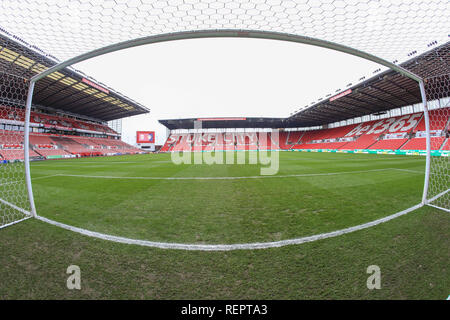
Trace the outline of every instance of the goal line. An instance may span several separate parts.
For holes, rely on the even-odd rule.
[[[306,243],[328,238],[335,237],[360,230],[366,229],[391,220],[406,214],[422,207],[422,203],[416,205],[391,215],[370,222],[347,228],[335,231],[309,236],[272,242],[264,242],[233,244],[187,244],[179,243],[157,242],[145,240],[134,239],[95,232],[61,223],[38,215],[36,218],[42,221],[67,230],[91,237],[120,243],[137,245],[162,249],[172,249],[196,251],[222,251],[243,250],[266,249]]]

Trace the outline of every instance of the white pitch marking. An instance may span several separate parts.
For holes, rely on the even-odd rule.
[[[331,232],[325,233],[299,238],[270,242],[245,243],[239,244],[217,244],[213,245],[201,244],[188,244],[176,243],[156,242],[144,240],[133,239],[122,237],[104,234],[64,224],[39,216],[36,218],[42,221],[68,230],[82,234],[87,236],[115,242],[128,244],[132,244],[163,249],[193,250],[200,251],[220,251],[243,250],[263,249],[281,247],[289,245],[300,244],[338,236],[349,233],[368,228],[391,220],[406,214],[423,206],[423,204],[418,204],[407,209],[377,220],[351,227]]]
[[[405,169],[397,168],[393,168],[391,169],[401,171],[414,173],[421,174],[425,174],[425,172],[424,171],[420,171]]]
[[[56,176],[59,176],[59,174],[55,174],[51,175],[43,176],[39,177],[31,178],[31,180],[36,180],[48,178]]]
[[[56,174],[56,176],[76,177],[85,178],[113,179],[140,180],[226,180],[249,179],[278,178],[301,177],[323,176],[338,175],[348,174],[363,173],[376,172],[380,171],[395,170],[402,171],[414,173],[423,173],[421,172],[412,170],[393,168],[381,168],[383,169],[378,169],[355,171],[323,173],[300,174],[284,175],[262,176],[247,176],[225,177],[143,177],[111,176],[84,175],[62,174]]]
[[[340,172],[322,173],[301,174],[285,175],[261,176],[247,176],[225,177],[136,177],[104,176],[82,175],[62,174],[58,174],[58,176],[89,178],[114,179],[120,179],[143,180],[225,180],[248,179],[278,178],[299,177],[324,176],[335,175],[351,174],[358,173],[365,173],[382,171],[393,170],[395,168],[384,168],[380,169]]]
[[[287,160],[288,161],[297,161],[308,160],[329,161],[336,161],[334,160],[346,162],[351,161],[357,162],[360,161],[396,161],[400,160],[405,161],[415,161],[424,159],[419,157],[415,158],[402,159],[398,158],[379,158],[375,159],[367,158],[356,159],[340,158],[326,158],[322,159],[320,158],[300,157],[302,158],[292,159],[284,159],[283,161]]]
[[[16,180],[18,181],[13,181],[6,183],[0,184],[0,186],[2,186],[14,184],[19,183],[19,184],[23,184],[24,182],[24,180]],[[31,178],[31,180],[35,180],[47,178],[57,176],[60,174],[54,174],[52,175],[44,176],[33,178]]]
[[[134,162],[129,162],[123,161],[125,162],[117,161],[107,161],[103,162],[99,161],[87,161],[73,162],[65,161],[63,162],[58,162],[60,163],[55,162],[51,165],[53,165],[57,164],[57,166],[75,166],[79,164],[95,164],[99,163],[104,165],[115,164],[143,164],[162,163],[169,163],[172,161],[150,161],[142,162],[144,161]],[[35,166],[40,164],[45,165],[48,163],[42,162],[38,164],[32,164]]]
[[[321,173],[305,174],[285,175],[263,176],[232,177],[130,177],[108,176],[100,176],[80,175],[60,174],[56,174],[44,176],[33,178],[30,180],[36,180],[43,179],[60,176],[87,178],[117,179],[147,180],[224,180],[247,179],[276,178],[302,177],[319,176],[338,175],[345,174],[362,173],[366,173],[375,171],[379,171],[394,170],[415,173],[419,174],[423,174],[423,172],[412,170],[396,168],[385,168],[383,169],[377,169],[362,171],[337,172],[331,173]],[[16,183],[21,181],[12,182],[0,184],[2,186]]]

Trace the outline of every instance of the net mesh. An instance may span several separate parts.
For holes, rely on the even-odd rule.
[[[30,44],[33,50],[52,54],[46,58],[62,61],[101,47],[136,38],[179,32],[206,30],[252,30],[284,33],[305,36],[334,42],[369,53],[395,63],[400,63],[430,49],[430,44],[440,45],[448,41],[448,31],[450,27],[450,2],[446,0],[378,0],[329,0],[317,1],[301,0],[291,1],[269,0],[203,0],[47,0],[1,0],[0,5],[0,32],[11,38],[16,37]],[[46,69],[46,64],[38,59],[39,54],[31,61],[12,48],[14,44],[3,40],[0,44],[0,111],[1,115],[0,132],[0,226],[19,220],[25,215],[20,209],[29,210],[24,176],[23,153],[23,117],[29,78]],[[427,68],[425,63],[420,71],[411,66],[411,71],[425,78],[426,92],[430,105],[438,103],[439,107],[430,111],[431,130],[446,124],[432,139],[432,150],[449,150],[449,107],[448,103],[449,83],[449,51],[436,51],[435,59],[439,59],[440,67]],[[437,206],[449,208],[449,157],[432,156],[429,196]]]
[[[0,123],[0,227],[13,223],[26,217],[25,211],[30,211],[26,188],[25,175],[25,169],[23,161],[24,155],[24,139],[23,126],[24,108],[27,94],[28,86],[25,79],[19,76],[12,74],[8,74],[1,70],[0,75],[0,119],[2,119]]]
[[[431,204],[446,209],[450,209],[450,157],[447,156],[450,149],[449,133],[450,127],[450,100],[449,96],[450,90],[450,51],[448,45],[439,47],[433,50],[428,54],[426,59],[420,60],[416,63],[408,66],[411,71],[424,79],[425,94],[429,111],[429,122],[431,139],[431,155],[429,185],[427,198]],[[426,128],[423,126],[418,130],[424,130],[418,133],[419,139],[425,140],[423,132]]]
[[[327,0],[319,1],[301,0],[291,1],[269,0],[217,0],[164,0],[52,0],[48,1],[32,0],[1,0],[0,24],[3,28],[62,60],[114,43],[146,36],[185,31],[228,29],[242,29],[278,32],[305,36],[331,41],[364,51],[391,61],[406,58],[411,51],[427,49],[426,45],[431,41],[447,41],[447,32],[450,28],[450,3],[446,0],[379,0]]]
[[[449,130],[450,108],[450,101],[449,97],[441,98],[450,92],[450,83],[449,74],[433,77],[425,79],[425,84],[427,99],[434,102],[435,106],[430,112],[430,116],[431,146],[432,154],[437,153],[434,151],[446,151],[450,150]],[[431,156],[428,198],[431,204],[450,210],[450,157],[445,157],[438,154]]]

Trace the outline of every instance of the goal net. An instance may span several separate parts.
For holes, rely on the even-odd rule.
[[[434,51],[432,58],[440,63],[434,65],[434,69],[420,70],[421,75],[424,79],[424,85],[428,104],[431,147],[431,155],[428,190],[426,197],[429,205],[448,211],[450,210],[450,159],[449,155],[441,156],[450,150],[450,51],[448,48]]]
[[[269,0],[164,0],[54,0],[50,1],[30,0],[1,0],[0,7],[0,111],[0,227],[27,218],[33,206],[27,194],[24,157],[24,119],[26,98],[30,79],[50,67],[49,60],[55,64],[95,50],[122,42],[147,37],[154,37],[154,42],[177,39],[176,33],[191,33],[209,31],[233,31],[235,36],[244,37],[252,32],[266,32],[286,40],[291,36],[300,36],[304,39],[318,39],[327,44],[339,44],[359,52],[361,57],[365,53],[394,65],[398,65],[427,51],[436,50],[433,59],[439,59],[439,68],[435,68],[435,64],[425,61],[419,70],[413,66],[409,70],[423,79],[430,112],[429,118],[431,141],[430,171],[425,196],[430,205],[449,210],[449,157],[442,156],[442,151],[449,150],[449,52],[435,49],[449,42],[448,33],[450,26],[450,2],[446,0],[411,0],[405,1],[383,0],[337,0],[317,1],[297,0],[291,1]],[[25,44],[35,54],[33,60],[17,51],[8,40],[13,38]],[[56,72],[45,76],[59,82]],[[44,56],[46,63],[38,59]],[[438,133],[433,131],[444,126]],[[380,70],[387,70],[386,64]]]
[[[0,155],[0,228],[4,227],[27,218],[30,216],[30,207],[28,199],[25,176],[24,153],[24,125],[23,121],[28,87],[28,79],[20,74],[13,68],[8,67],[9,63],[17,58],[14,51],[8,45],[5,41],[0,41]]]
[[[429,179],[429,185],[427,195],[428,204],[437,207],[446,211],[450,211],[450,158],[448,155],[443,157],[441,151],[446,151],[450,150],[449,126],[450,110],[450,102],[448,98],[437,101],[441,103],[445,104],[445,108],[440,107],[439,109],[432,110],[430,114],[431,142],[431,157]],[[433,80],[437,80],[434,78],[429,78],[427,86],[427,96],[430,98],[436,98],[443,93],[435,90],[438,88],[433,89],[431,88]],[[448,76],[447,75],[446,86],[441,90],[447,90],[446,93],[450,92],[450,88]],[[433,128],[440,126],[443,125],[445,129],[441,132],[434,132]]]

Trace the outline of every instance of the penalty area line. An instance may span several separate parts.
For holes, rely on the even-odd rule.
[[[378,171],[398,170],[394,168],[384,168],[380,169],[367,170],[355,171],[338,172],[322,173],[301,174],[283,175],[275,175],[247,176],[225,177],[144,177],[110,176],[84,175],[62,174],[57,175],[60,176],[86,178],[113,179],[145,180],[226,180],[249,179],[281,178],[298,177],[307,177],[322,176],[339,175],[361,173],[380,172]]]
[[[420,174],[425,174],[425,171],[419,171],[407,169],[396,168],[392,168],[390,169],[400,171],[413,173]]]
[[[39,177],[31,178],[31,180],[35,180],[44,179],[57,176],[60,176],[60,174],[52,174],[54,175],[41,176]]]

